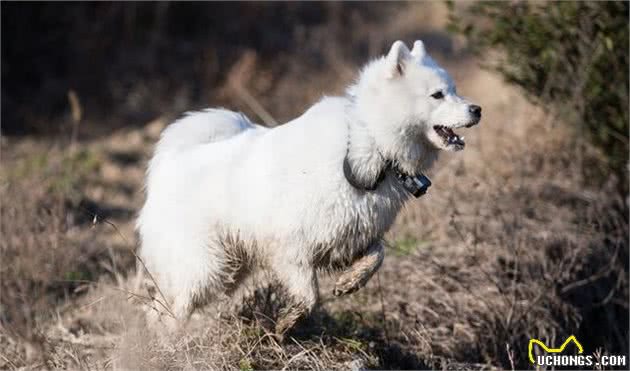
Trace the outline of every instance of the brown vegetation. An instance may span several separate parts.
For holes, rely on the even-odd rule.
[[[574,333],[588,352],[628,353],[628,225],[626,200],[619,197],[613,174],[597,189],[582,177],[584,167],[599,166],[602,155],[556,116],[543,112],[492,73],[478,68],[478,61],[467,55],[463,44],[438,31],[445,26],[445,9],[439,4],[417,3],[392,6],[378,5],[384,17],[373,17],[373,10],[344,5],[324,5],[323,18],[304,25],[293,25],[288,48],[235,47],[206,40],[207,49],[229,54],[231,63],[215,63],[211,83],[194,75],[177,82],[186,86],[193,79],[207,90],[201,99],[171,97],[165,112],[157,119],[107,129],[103,135],[89,134],[89,129],[110,121],[89,117],[90,107],[78,88],[77,95],[86,117],[60,119],[65,127],[80,126],[76,138],[69,129],[60,135],[3,137],[1,170],[0,368],[249,369],[289,368],[312,369],[382,368],[405,369],[430,368],[469,369],[528,368],[527,343],[531,336],[555,345]],[[267,277],[256,277],[233,300],[224,300],[196,314],[177,335],[161,338],[159,329],[147,329],[141,314],[142,277],[135,269],[133,220],[143,198],[142,180],[147,159],[161,129],[181,106],[220,105],[244,111],[256,121],[265,121],[265,112],[280,122],[300,113],[322,95],[338,93],[352,80],[360,62],[385,50],[388,43],[399,38],[408,42],[423,37],[430,51],[453,75],[461,94],[472,97],[485,108],[481,125],[467,133],[467,148],[463,152],[443,156],[430,175],[434,185],[427,195],[409,205],[387,237],[389,244],[381,271],[359,292],[339,299],[333,296],[334,277],[322,281],[320,306],[279,344],[263,328],[276,318],[282,296]],[[124,122],[131,122],[122,107],[110,113]],[[181,68],[175,59],[167,72]],[[161,100],[170,92],[156,89]]]

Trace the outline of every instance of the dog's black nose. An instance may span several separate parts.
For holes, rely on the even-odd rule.
[[[472,115],[480,117],[481,115],[482,108],[480,106],[476,105],[470,105],[469,107],[469,111]]]
[[[470,104],[472,105],[468,106],[468,112],[472,113],[475,116],[481,116],[481,107],[480,107],[475,104]]]

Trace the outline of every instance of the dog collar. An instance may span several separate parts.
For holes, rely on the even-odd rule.
[[[421,173],[412,176],[405,173],[396,167],[393,166],[389,160],[386,165],[379,174],[375,183],[369,187],[362,186],[355,178],[352,172],[347,156],[343,160],[343,170],[346,180],[355,188],[364,191],[375,191],[385,178],[387,168],[388,169],[392,169],[396,180],[410,193],[415,197],[418,198],[426,193],[432,184],[428,177]]]
[[[416,198],[418,198],[426,193],[428,189],[432,184],[429,178],[422,173],[412,176],[406,174],[397,169],[394,169],[394,173],[396,178],[402,186]]]

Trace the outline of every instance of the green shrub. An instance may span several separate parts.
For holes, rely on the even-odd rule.
[[[471,5],[461,12],[456,12],[454,4],[450,3],[450,30],[466,35],[473,52],[486,54],[491,49],[498,51],[498,58],[487,62],[509,81],[522,87],[531,99],[553,110],[565,121],[574,125],[583,125],[590,141],[602,149],[606,155],[608,165],[619,174],[623,183],[624,192],[627,192],[628,126],[628,16],[629,2],[563,1],[563,2],[481,2]]]

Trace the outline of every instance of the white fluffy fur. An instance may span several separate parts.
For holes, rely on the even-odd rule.
[[[317,270],[343,268],[362,255],[370,245],[378,243],[409,196],[387,169],[385,179],[374,192],[354,189],[343,176],[342,163],[347,154],[355,177],[367,184],[374,181],[388,159],[410,175],[427,170],[436,158],[439,149],[453,149],[437,135],[432,125],[459,127],[472,124],[468,102],[456,95],[452,80],[426,53],[421,42],[416,42],[412,51],[399,41],[394,43],[388,55],[372,61],[364,68],[356,82],[343,97],[325,97],[302,115],[284,125],[271,129],[254,124],[244,115],[221,109],[211,109],[186,115],[165,129],[149,165],[147,179],[147,198],[137,223],[141,238],[141,254],[177,317],[185,317],[196,307],[238,282],[255,263],[273,271],[297,302],[311,309],[317,298]],[[442,100],[430,96],[439,89],[445,94]]]

